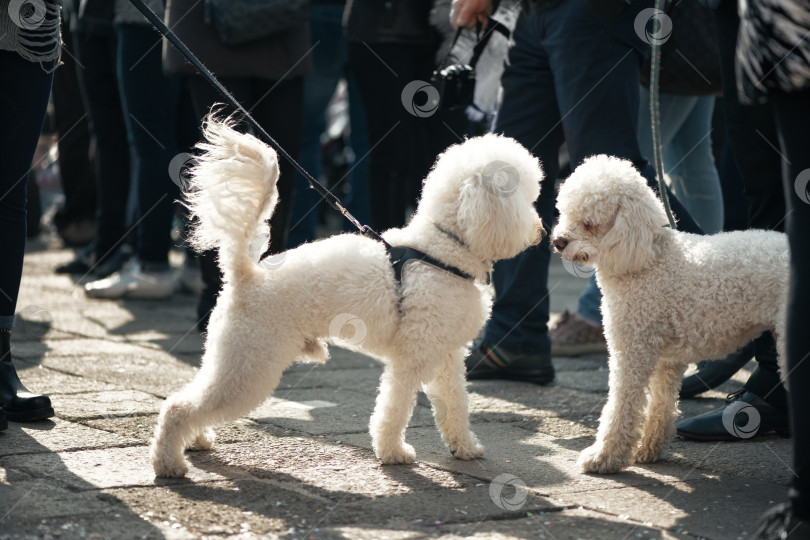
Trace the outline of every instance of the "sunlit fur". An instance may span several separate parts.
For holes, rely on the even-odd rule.
[[[568,242],[561,256],[566,260],[595,264],[597,280],[603,295],[601,308],[610,358],[609,395],[600,420],[595,444],[581,453],[580,464],[585,472],[613,473],[635,462],[657,461],[666,439],[672,435],[677,414],[677,395],[686,364],[706,359],[722,358],[768,329],[775,331],[780,354],[783,349],[789,254],[786,236],[780,232],[754,230],[703,236],[684,233],[665,227],[668,221],[662,204],[630,162],[602,155],[589,158],[563,183],[558,196],[559,221],[551,240]],[[784,377],[783,353],[780,360]]]
[[[391,264],[382,243],[354,234],[343,234],[292,249],[263,266],[257,264],[256,238],[261,239],[277,199],[278,160],[274,151],[250,135],[238,133],[225,123],[209,118],[198,164],[193,171],[187,202],[198,223],[191,240],[199,249],[218,247],[225,284],[210,318],[202,365],[195,379],[163,403],[151,448],[151,461],[157,476],[177,477],[188,472],[183,450],[210,448],[213,441],[210,427],[248,413],[273,393],[285,368],[295,362],[326,362],[329,342],[341,343],[339,321],[354,318],[347,346],[375,356],[385,364],[370,430],[375,454],[385,464],[414,462],[415,450],[405,442],[405,432],[420,386],[428,394],[442,438],[457,459],[474,459],[484,452],[469,425],[464,362],[468,347],[491,313],[492,288],[484,284],[493,261],[511,257],[539,242],[544,233],[533,203],[538,195],[542,171],[536,158],[512,139],[494,135],[472,138],[443,152],[425,182],[419,209],[406,227],[385,232],[388,243],[414,247],[477,278],[475,282],[419,262],[408,262],[400,288],[396,284]],[[493,160],[509,163],[520,175],[516,185],[501,193],[484,171]],[[434,223],[462,239],[466,247],[438,230]]]

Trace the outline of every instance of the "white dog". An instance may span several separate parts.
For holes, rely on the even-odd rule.
[[[490,134],[446,149],[425,181],[417,213],[406,228],[388,230],[383,236],[392,246],[410,246],[469,276],[465,278],[421,261],[409,261],[399,283],[383,243],[355,234],[345,234],[298,247],[259,265],[251,247],[261,235],[277,201],[277,153],[251,135],[236,132],[228,124],[209,119],[201,155],[193,171],[187,204],[199,222],[191,240],[198,249],[218,248],[225,284],[211,317],[201,370],[190,384],[167,399],[161,410],[150,454],[156,475],[176,478],[187,472],[184,448],[207,449],[213,444],[211,426],[249,413],[274,391],[285,368],[297,361],[322,363],[328,359],[327,342],[340,341],[341,328],[348,322],[356,331],[349,344],[380,359],[385,366],[370,429],[375,455],[385,464],[414,462],[416,452],[403,438],[421,385],[431,401],[437,425],[453,456],[462,459],[480,458],[484,450],[469,427],[464,360],[469,342],[473,340],[489,316],[492,294],[486,283],[493,261],[509,258],[538,243],[545,234],[533,205],[543,174],[538,160],[513,139]]]
[[[585,472],[613,473],[635,462],[643,463],[657,461],[666,439],[673,433],[677,413],[677,395],[686,365],[707,358],[721,358],[767,330],[774,330],[782,354],[790,256],[786,236],[779,232],[755,230],[701,236],[679,232],[667,227],[668,222],[662,203],[631,163],[613,157],[597,156],[588,159],[563,183],[556,202],[561,215],[551,241],[564,260],[595,265],[597,280],[603,295],[601,307],[609,353],[609,395],[600,420],[595,444],[582,452],[579,462]]]

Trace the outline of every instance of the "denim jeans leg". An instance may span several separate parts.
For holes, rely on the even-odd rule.
[[[346,46],[341,27],[342,10],[340,6],[314,5],[309,7],[309,23],[312,42],[319,45],[312,50],[313,72],[304,78],[304,107],[303,130],[299,162],[314,178],[319,179],[321,172],[321,137],[326,127],[326,110],[342,74],[346,56]],[[321,206],[321,196],[311,188],[303,176],[296,172],[290,232],[288,242],[290,248],[315,239],[319,210]]]
[[[160,47],[154,47],[154,31],[148,26],[136,24],[123,24],[116,27],[118,38],[118,76],[129,140],[134,151],[138,201],[137,257],[142,263],[159,269],[168,268],[168,254],[172,243],[170,234],[175,207],[174,202],[179,194],[179,188],[171,179],[168,173],[169,162],[179,153],[177,142],[177,114],[181,86],[179,77],[166,76],[163,72]]]
[[[509,54],[509,62],[502,79],[503,101],[496,120],[495,130],[516,139],[541,159],[545,174],[540,196],[534,205],[548,228],[552,224],[555,196],[554,185],[559,171],[557,157],[563,139],[558,109],[546,53],[539,44],[539,30],[542,24],[541,15],[532,15],[519,25],[515,33],[515,44]],[[493,275],[493,283],[496,292],[492,315],[485,332],[485,339],[510,351],[541,355],[551,353],[547,326],[549,314],[548,267],[551,253],[547,237],[540,245],[528,249],[514,258],[496,263]]]
[[[129,222],[128,207],[130,184],[130,157],[121,99],[118,88],[116,72],[116,38],[114,33],[83,29],[74,34],[77,58],[86,68],[79,71],[79,80],[96,145],[95,154],[97,202],[97,237],[96,254],[99,261],[112,254],[121,244],[128,233],[126,228]]]
[[[590,323],[601,326],[602,324],[602,317],[600,308],[601,300],[601,292],[593,275],[589,278],[588,284],[585,290],[581,295],[578,302],[578,313]]]
[[[710,133],[715,100],[713,96],[701,96],[695,98],[695,103],[688,115],[666,148],[664,155],[665,170],[671,175],[673,192],[689,211],[707,235],[722,231],[723,226],[723,199],[719,176],[715,163],[712,148]]]

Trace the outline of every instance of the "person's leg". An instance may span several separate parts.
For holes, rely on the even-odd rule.
[[[739,23],[736,4],[733,0],[722,0],[715,12],[715,17],[723,92],[723,99],[727,133],[749,205],[749,228],[783,230],[785,218],[785,203],[781,184],[777,176],[781,166],[779,153],[775,149],[777,138],[771,107],[763,105],[749,106],[741,104],[737,95],[735,65],[736,46]],[[743,397],[752,402],[765,399],[769,406],[782,411],[781,418],[773,421],[786,428],[785,393],[780,381],[773,336],[764,335],[754,341],[754,355],[759,365],[744,386],[754,397]],[[678,432],[685,437],[694,432],[704,437],[716,434],[723,437],[727,434],[720,423],[723,408],[678,424]],[[712,379],[718,384],[723,381],[715,372],[718,364],[707,361],[694,377],[698,379]],[[744,349],[724,359],[728,367],[741,366],[747,358]],[[723,367],[719,373],[730,377],[735,372]]]
[[[60,235],[67,245],[81,245],[95,237],[95,221],[96,193],[90,156],[91,133],[78,82],[78,70],[82,69],[75,61],[74,56],[75,52],[72,34],[67,25],[63,25],[62,35],[63,43],[62,66],[55,71],[52,91],[55,128],[58,134],[59,167],[65,200],[63,205],[54,216],[54,222]]]
[[[293,157],[299,154],[301,143],[303,108],[303,77],[298,77],[279,81],[253,78],[250,99],[252,113],[261,126]],[[270,242],[267,253],[278,253],[286,249],[292,203],[295,174],[295,168],[285,159],[280,157],[279,162],[280,174],[278,182],[279,201],[270,220]]]
[[[174,212],[174,200],[179,196],[179,188],[170,178],[168,172],[169,162],[178,154],[176,114],[179,105],[180,79],[163,75],[160,49],[154,46],[154,31],[149,27],[137,24],[116,25],[117,45],[117,74],[126,127],[134,161],[133,173],[137,195],[136,230],[136,256],[138,264],[104,279],[86,284],[85,291],[89,296],[103,298],[137,298],[162,299],[172,295],[175,286],[167,257],[172,241],[170,236]]]
[[[350,141],[354,157],[354,162],[349,176],[350,188],[349,195],[345,201],[348,209],[363,224],[371,224],[371,211],[369,203],[369,143],[365,113],[356,83],[353,76],[344,69],[344,73],[347,81],[348,89],[350,116],[350,126],[351,132]],[[344,224],[344,230],[351,230],[351,224]]]
[[[179,188],[168,176],[169,161],[178,154],[176,119],[181,87],[179,78],[163,75],[160,47],[154,47],[155,37],[152,27],[135,24],[117,25],[118,47],[118,75],[129,139],[134,149],[138,202],[137,256],[143,268],[151,267],[155,271],[168,270],[168,255],[172,242],[170,235],[175,208],[174,201],[179,195]]]
[[[311,5],[309,9],[310,38],[319,45],[312,50],[313,72],[304,77],[303,122],[301,149],[298,159],[299,163],[316,179],[320,180],[321,170],[321,138],[326,126],[326,111],[342,74],[345,61],[345,42],[342,32],[342,7],[337,5]],[[317,192],[311,188],[303,176],[296,172],[289,238],[290,248],[315,239],[321,198]]]
[[[664,153],[665,170],[671,175],[673,192],[684,205],[706,234],[713,234],[721,231],[723,226],[723,198],[717,169],[715,165],[711,141],[711,124],[715,99],[711,96],[694,97],[694,104],[684,121],[669,143]]]
[[[3,158],[0,162],[0,256],[3,262],[0,266],[0,408],[10,420],[25,421],[54,416],[49,397],[30,394],[20,382],[12,363],[10,341],[22,273],[26,236],[26,185],[39,135],[43,125],[53,74],[43,68],[53,68],[52,62],[44,66],[25,60],[15,52],[0,51],[0,73],[17,84],[0,84],[0,114],[4,120],[0,128],[0,146],[3,150]]]
[[[788,380],[791,391],[788,395],[793,442],[794,479],[791,499],[793,515],[810,523],[810,394],[805,389],[810,387],[810,335],[807,331],[807,322],[810,318],[810,283],[807,278],[810,273],[810,245],[807,241],[807,235],[810,230],[810,155],[807,151],[807,126],[810,121],[810,90],[788,94],[779,94],[772,96],[779,133],[780,146],[787,159],[783,164],[783,185],[788,211],[786,230],[788,234],[791,253],[791,272],[787,329],[787,358]]]
[[[495,264],[493,275],[495,294],[492,316],[486,326],[483,342],[467,360],[468,377],[475,378],[488,375],[544,383],[553,381],[554,373],[550,361],[550,342],[547,325],[549,316],[548,268],[550,257],[550,246],[546,237],[538,246],[530,247],[518,256]],[[502,78],[503,100],[496,119],[495,131],[514,138],[540,158],[545,175],[536,207],[546,227],[550,227],[553,221],[555,185],[559,170],[558,154],[563,138],[553,81],[545,50],[539,44],[543,22],[542,15],[531,15],[519,24],[514,34],[515,44],[509,52],[509,61]]]
[[[130,162],[129,149],[117,81],[115,63],[116,43],[114,34],[82,30],[75,35],[77,58],[85,67],[80,73],[80,85],[96,142],[95,154],[97,202],[97,214],[96,275],[111,273],[119,268],[122,261],[115,261],[127,233],[126,227],[128,220],[127,212],[130,181]],[[106,264],[108,258],[110,263],[116,263],[111,266]]]
[[[697,96],[690,96],[661,93],[659,97],[659,106],[661,121],[661,141],[665,152],[673,138],[686,120],[697,100]],[[654,161],[652,138],[652,120],[650,108],[650,94],[647,88],[641,86],[639,97],[639,114],[637,132],[638,143],[642,156],[650,163]]]
[[[407,193],[414,192],[409,186],[422,184],[414,170],[414,157],[418,141],[419,121],[424,120],[409,113],[402,102],[402,92],[405,84],[416,79],[424,79],[424,74],[418,73],[412,47],[395,44],[377,44],[349,43],[349,71],[356,83],[366,116],[370,150],[369,160],[369,198],[373,227],[379,231],[394,227],[400,227],[406,222],[405,209],[415,201],[406,200]],[[424,99],[424,92],[415,96],[415,100]]]

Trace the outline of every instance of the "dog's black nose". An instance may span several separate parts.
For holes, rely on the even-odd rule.
[[[557,237],[559,238],[554,239],[552,243],[555,248],[558,252],[562,252],[566,247],[568,244],[568,240],[562,237]]]

